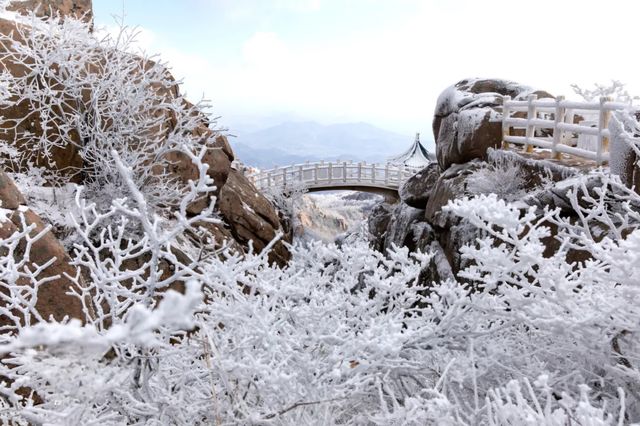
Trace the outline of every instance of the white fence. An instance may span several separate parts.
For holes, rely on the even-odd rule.
[[[563,153],[595,161],[599,165],[609,161],[609,137],[608,124],[612,111],[631,108],[628,104],[612,101],[608,98],[600,98],[600,102],[579,102],[567,101],[561,95],[555,99],[537,99],[537,95],[529,95],[527,100],[518,101],[512,100],[508,96],[504,96],[502,125],[503,133],[503,147],[508,148],[510,144],[524,145],[524,150],[531,153],[534,147],[551,150],[553,158],[559,159]],[[576,124],[577,118],[582,120]]]
[[[320,162],[299,164],[262,171],[250,176],[257,188],[262,189],[279,186],[283,187],[300,183],[309,189],[329,189],[333,188],[366,187],[395,190],[399,188],[400,184],[414,174],[417,170],[386,164],[368,164],[364,162],[339,161],[329,162]]]

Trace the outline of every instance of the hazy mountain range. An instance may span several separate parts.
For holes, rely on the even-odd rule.
[[[403,152],[411,145],[414,136],[404,135],[385,130],[363,122],[325,125],[311,121],[290,121],[258,130],[245,132],[239,131],[230,140],[238,158],[245,164],[262,168],[299,163],[306,161],[343,159],[348,160],[362,160],[370,162],[384,162],[389,157]]]

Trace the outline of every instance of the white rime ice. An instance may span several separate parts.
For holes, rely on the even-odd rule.
[[[213,201],[200,215],[188,215],[187,206],[214,190],[203,160],[207,141],[190,138],[194,123],[189,112],[175,103],[162,103],[180,117],[166,139],[153,136],[142,145],[128,144],[133,131],[151,132],[159,124],[156,114],[139,115],[133,123],[127,113],[157,109],[159,100],[151,85],[129,80],[135,62],[92,39],[85,25],[67,19],[63,24],[45,21],[33,27],[27,52],[55,62],[82,61],[86,46],[104,47],[115,61],[109,63],[112,80],[103,84],[69,64],[71,94],[79,94],[85,77],[119,107],[102,110],[119,125],[109,129],[84,116],[69,115],[88,138],[88,155],[102,155],[86,186],[77,188],[68,220],[74,228],[70,254],[75,271],[69,293],[82,302],[83,318],[54,322],[36,310],[37,290],[48,283],[42,272],[49,265],[30,262],[32,244],[43,236],[22,220],[14,233],[0,238],[0,353],[0,420],[3,424],[82,425],[246,424],[463,425],[619,425],[640,421],[640,260],[640,197],[603,170],[574,178],[565,185],[575,217],[565,217],[559,210],[523,208],[489,193],[453,201],[445,209],[478,229],[461,252],[470,265],[457,276],[422,286],[419,274],[434,256],[392,246],[385,255],[371,249],[365,238],[346,238],[340,246],[318,242],[292,247],[292,260],[286,268],[269,264],[266,251],[237,254],[224,248],[216,252],[193,236],[201,222],[217,222]],[[180,188],[172,179],[150,179],[149,147],[184,153],[196,165],[199,177]],[[3,74],[0,88],[42,103],[56,97],[39,96],[27,80]],[[556,253],[544,255],[550,239],[558,240]],[[38,140],[33,142],[46,153],[50,142]],[[37,69],[48,72],[50,63],[34,62]]]

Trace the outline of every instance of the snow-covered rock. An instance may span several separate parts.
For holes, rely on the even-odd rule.
[[[552,97],[550,94],[510,81],[494,79],[465,79],[444,90],[438,99],[433,120],[433,130],[436,141],[436,156],[440,166],[444,171],[453,164],[461,164],[476,158],[484,159],[488,148],[500,146],[502,138],[501,117],[501,108],[503,96],[509,96],[515,99],[524,99],[530,94],[536,94],[539,98]]]
[[[303,195],[297,204],[294,223],[294,233],[296,239],[305,241],[316,240],[327,242],[333,242],[341,239],[343,235],[356,231],[366,218],[371,216],[378,217],[376,212],[372,210],[377,204],[381,198],[379,195],[360,192],[345,191],[336,193],[316,193]],[[386,223],[382,217],[383,224],[378,227],[383,228],[382,233],[386,228]]]
[[[433,163],[411,177],[400,187],[399,192],[400,199],[406,204],[412,207],[421,209],[425,208],[437,180],[441,172],[439,165],[437,163]]]

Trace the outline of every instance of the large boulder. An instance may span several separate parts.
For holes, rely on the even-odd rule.
[[[232,168],[226,182],[220,191],[218,202],[218,208],[221,215],[230,228],[230,232],[238,242],[245,246],[251,241],[255,250],[260,251],[271,242],[282,229],[278,215],[272,203],[267,200],[244,175]],[[280,265],[285,265],[290,256],[284,242],[280,241],[274,246],[269,259]]]
[[[470,179],[475,171],[485,167],[485,163],[478,161],[473,161],[468,163],[456,165],[443,172],[438,179],[426,206],[424,217],[432,225],[442,228],[446,228],[451,224],[450,219],[450,215],[441,209],[447,205],[450,200],[454,200],[469,195],[467,188]]]
[[[136,140],[146,141],[145,136],[152,136],[151,140],[167,140],[179,129],[187,128],[196,145],[200,143],[209,147],[202,161],[208,166],[207,173],[217,189],[188,206],[188,212],[195,216],[208,205],[212,196],[219,198],[217,207],[227,223],[219,228],[203,227],[215,241],[234,239],[233,248],[245,251],[250,240],[258,251],[264,248],[283,227],[273,205],[256,190],[240,173],[233,171],[233,178],[228,182],[235,157],[227,138],[211,129],[208,117],[180,96],[178,83],[165,67],[158,78],[156,63],[148,59],[130,56],[92,46],[88,58],[87,71],[91,77],[83,87],[66,87],[64,82],[59,81],[54,64],[36,77],[51,88],[50,93],[55,99],[44,96],[33,101],[16,102],[12,105],[1,108],[0,141],[12,146],[20,155],[12,159],[14,170],[25,172],[35,165],[45,169],[49,184],[54,185],[66,179],[76,183],[85,183],[85,178],[93,170],[96,153],[85,154],[91,135],[81,135],[76,129],[77,111],[91,111],[91,99],[97,89],[91,85],[92,78],[102,76],[112,56],[132,58],[131,84],[137,88],[137,78],[144,83],[147,79],[145,72],[153,70],[150,87],[153,92],[151,108],[132,111],[130,122],[139,124],[127,146],[134,151]],[[143,146],[139,151],[145,153],[136,164],[151,165],[151,171],[158,176],[166,175],[184,184],[199,179],[199,170],[188,156],[172,149],[158,158],[156,150]],[[19,78],[32,79],[30,71],[15,55],[16,43],[23,43],[18,30],[30,29],[12,21],[0,18],[0,33],[9,36],[0,42],[0,53],[4,58],[0,63],[0,70]],[[91,10],[91,1],[48,0],[43,3],[47,10],[66,16]],[[290,254],[283,243],[277,243],[273,249],[272,259],[283,265]],[[107,133],[118,124],[112,116],[102,117],[102,131]],[[15,1],[21,12],[36,6],[36,1]],[[45,156],[39,144],[43,140],[50,149]],[[6,195],[4,202],[14,206],[17,201]],[[0,175],[0,193],[5,190]],[[41,109],[46,110],[47,114],[40,114]],[[168,206],[168,212],[176,206]]]
[[[0,208],[14,210],[20,206],[25,204],[25,199],[13,181],[4,171],[0,170]]]
[[[424,209],[436,183],[441,173],[439,165],[436,163],[431,163],[431,164],[408,179],[399,189],[399,195],[402,202],[412,207],[419,209]]]
[[[89,22],[93,22],[92,0],[11,0],[6,10],[18,12],[25,15],[32,11],[39,17],[49,17],[58,14],[62,17],[69,16]]]
[[[384,250],[385,240],[389,223],[392,217],[393,209],[390,204],[383,202],[374,206],[368,217],[367,224],[372,243],[373,248],[381,252]]]
[[[403,203],[398,203],[393,211],[393,220],[389,221],[384,244],[385,251],[389,249],[394,245],[400,247],[406,246],[415,247],[415,240],[412,227],[418,221],[424,217],[424,210],[415,208]]]
[[[438,99],[433,120],[433,130],[436,141],[436,157],[441,169],[445,170],[454,164],[462,164],[475,158],[486,159],[487,148],[496,148],[500,146],[502,141],[501,107],[504,96],[509,96],[515,99],[525,99],[530,94],[536,94],[539,98],[553,97],[549,94],[514,82],[494,79],[465,79],[444,90]]]
[[[56,126],[54,117],[71,113],[70,105],[74,105],[74,101],[64,94],[63,87],[57,87],[52,84],[57,89],[60,100],[55,106],[47,110],[47,115],[51,120],[44,118],[40,113],[38,104],[30,101],[17,102],[10,106],[5,106],[0,109],[0,141],[5,142],[13,146],[20,152],[26,151],[31,152],[35,150],[37,154],[33,160],[35,165],[47,169],[54,170],[61,175],[79,183],[76,173],[84,165],[79,151],[82,143],[79,133],[74,128],[68,129],[59,120]],[[20,37],[17,22],[0,18],[0,34],[11,35],[11,40],[0,40],[0,55],[4,58],[0,63],[0,72],[19,77],[27,75],[30,70],[14,58],[15,52],[14,40],[20,43],[24,42]],[[63,144],[54,144],[48,152],[40,151],[33,141],[38,139],[47,140],[60,140],[63,133],[70,143]],[[30,164],[15,164],[14,168],[21,169],[28,168]],[[33,138],[25,138],[24,135],[33,135]],[[37,78],[47,78],[42,75]]]
[[[49,229],[40,238],[31,242],[28,254],[28,261],[35,265],[42,266],[50,262],[48,266],[41,271],[37,278],[43,281],[38,288],[35,308],[44,320],[54,319],[61,322],[66,316],[80,319],[84,318],[81,301],[76,297],[67,294],[74,283],[68,278],[76,275],[76,269],[71,264],[71,260],[63,246]],[[30,226],[34,227],[29,233],[30,237],[35,237],[45,231],[46,225],[36,213],[24,205],[24,198],[10,178],[4,172],[0,172],[0,201],[1,205],[0,214],[0,239],[6,240],[16,233],[23,231]],[[22,261],[27,254],[27,242],[23,239],[15,249],[13,253],[16,262]],[[14,321],[4,314],[0,316],[0,326],[11,325]],[[33,286],[32,282],[25,277],[18,277],[16,283],[20,285]],[[14,312],[18,319],[24,320],[20,313]],[[6,294],[6,289],[0,286],[0,291]],[[9,252],[4,252],[0,256],[7,256]]]

